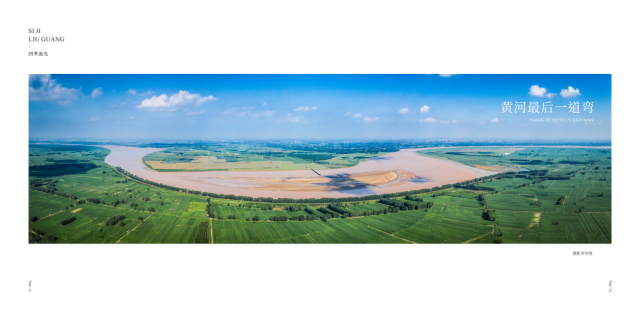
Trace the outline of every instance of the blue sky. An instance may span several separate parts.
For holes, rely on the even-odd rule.
[[[611,140],[611,75],[56,75],[29,75],[29,125],[30,139],[344,139],[389,139],[393,138],[440,139],[508,139]],[[529,121],[535,118],[593,119],[593,122],[553,123]],[[531,102],[538,102],[538,113],[527,112]],[[515,113],[516,102],[524,102],[525,112]],[[579,113],[569,113],[571,103],[579,102]],[[502,111],[504,101],[511,102],[511,113]],[[543,104],[553,105],[551,113],[542,113]],[[591,113],[584,109],[584,102],[592,103]]]

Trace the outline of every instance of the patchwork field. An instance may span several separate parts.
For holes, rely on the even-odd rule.
[[[154,170],[168,172],[191,171],[283,171],[317,169],[329,169],[349,167],[354,166],[367,159],[386,154],[381,152],[363,153],[353,153],[341,155],[333,153],[321,152],[306,152],[290,151],[274,148],[253,148],[249,146],[235,147],[221,146],[206,149],[172,148],[147,155],[142,159],[148,167]]]

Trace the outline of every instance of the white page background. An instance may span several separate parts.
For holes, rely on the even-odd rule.
[[[635,248],[638,241],[637,177],[638,69],[637,11],[611,0],[603,3],[543,1],[518,4],[510,1],[461,1],[442,3],[360,1],[356,2],[328,1],[314,2],[278,1],[208,2],[204,1],[154,2],[113,1],[98,3],[75,1],[29,1],[2,5],[2,76],[3,114],[1,118],[4,173],[2,187],[2,295],[4,319],[101,319],[274,318],[281,319],[374,318],[399,319],[414,318],[534,319],[545,318],[632,318],[638,280]],[[28,245],[27,236],[28,73],[136,74],[305,73],[612,73],[613,129],[613,243],[609,245],[565,244],[541,245],[287,245]],[[36,44],[50,57],[28,57],[28,28],[40,28],[44,36],[65,36],[65,43]],[[574,257],[572,251],[593,251],[593,257]]]

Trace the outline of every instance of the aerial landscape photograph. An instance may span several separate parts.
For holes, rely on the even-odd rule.
[[[28,81],[29,110],[28,199],[28,244],[504,244],[612,244],[612,211],[611,74],[30,74]]]

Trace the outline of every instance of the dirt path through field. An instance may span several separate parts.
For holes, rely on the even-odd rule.
[[[213,245],[214,241],[213,234],[212,222],[212,218],[210,218],[210,224],[211,238],[211,242]]]
[[[66,210],[66,209],[62,210],[61,210],[57,212],[51,214],[42,218],[38,219],[38,221],[42,220],[49,217],[62,212]],[[32,223],[31,221],[30,223]]]
[[[483,235],[477,237],[466,241],[464,242],[461,243],[463,244],[467,244],[474,241],[479,239],[485,236],[489,235],[493,233],[493,231],[488,233],[487,233]]]
[[[147,218],[143,219],[144,220],[134,228],[126,233],[119,239],[113,244],[116,244],[120,242],[124,237],[134,231],[141,225],[156,212],[152,212]]]
[[[391,236],[395,238],[400,239],[407,242],[414,244],[419,244],[419,243],[411,241],[411,240],[406,239],[399,237],[394,234],[389,233],[382,230],[378,229],[374,227],[368,226],[368,227],[383,233]]]

